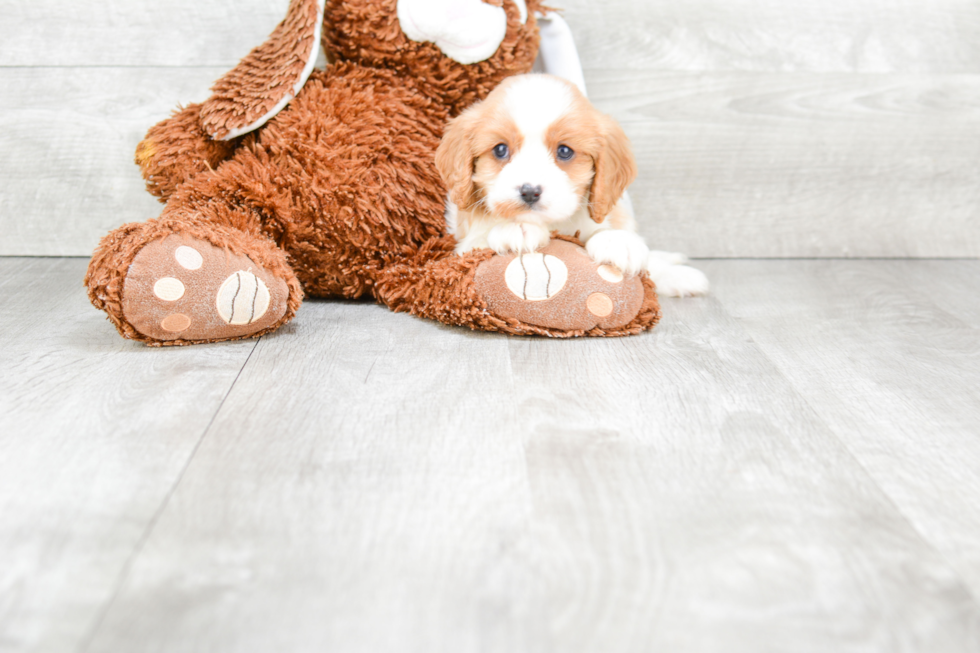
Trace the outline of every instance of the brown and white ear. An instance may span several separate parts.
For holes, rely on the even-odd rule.
[[[257,129],[281,111],[299,91],[312,72],[319,50],[325,0],[291,0],[285,19],[276,27],[265,43],[252,50],[240,63],[212,86],[212,96],[201,106],[202,125],[213,140],[229,140]]]
[[[603,126],[602,145],[599,153],[594,159],[595,174],[591,187],[589,208],[591,218],[598,223],[603,221],[623,195],[625,191],[637,175],[637,168],[629,140],[619,124],[614,119],[603,115]]]
[[[442,141],[436,151],[435,158],[436,167],[449,191],[449,198],[460,209],[468,209],[478,201],[473,176],[476,155],[473,144],[473,135],[478,127],[479,119],[478,104],[448,122]]]

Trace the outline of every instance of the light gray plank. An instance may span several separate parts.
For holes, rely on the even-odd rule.
[[[919,296],[925,296],[943,311],[976,328],[980,328],[980,300],[977,295],[978,287],[980,283],[980,261],[974,260],[946,261],[923,260],[895,262],[896,273]]]
[[[980,609],[954,572],[902,517],[824,422],[713,299],[666,303],[666,322],[651,334],[620,340],[558,342],[467,333],[357,303],[309,302],[286,336],[261,341],[94,636],[89,651],[508,651],[611,651],[974,651],[980,643]]]
[[[640,176],[630,190],[640,218],[641,230],[655,247],[707,257],[980,257],[980,172],[974,163],[980,147],[980,76],[828,75],[724,73],[699,74],[604,71],[589,75],[590,95],[597,106],[621,120],[637,154]]]
[[[0,86],[19,92],[0,94],[0,149],[6,154],[0,162],[0,227],[5,235],[0,241],[0,255],[89,255],[105,232],[126,222],[141,221],[158,215],[162,206],[146,192],[138,167],[133,163],[136,146],[151,125],[169,116],[179,103],[206,99],[208,86],[221,72],[219,68],[169,69],[127,68],[0,69]]]
[[[81,282],[87,260],[0,258],[0,470],[0,650],[11,653],[32,652],[57,653],[76,651],[111,597],[122,574],[255,344],[252,340],[222,346],[156,350],[121,339],[102,314],[89,305]]]
[[[572,28],[585,69],[621,69],[669,71],[754,71],[916,73],[979,73],[980,65],[980,4],[966,0],[941,0],[927,3],[916,0],[828,0],[821,2],[797,0],[734,2],[723,0],[676,2],[669,0],[558,0],[555,4],[566,8],[566,17]]]
[[[626,68],[653,70],[729,70],[833,72],[980,73],[980,6],[966,0],[936,0],[926,3],[915,0],[829,0],[819,3],[799,1],[733,3],[720,0],[680,3],[663,0],[612,0],[600,3],[583,0],[563,0],[555,4],[564,6],[587,69]],[[258,0],[195,2],[191,0],[126,1],[1,0],[0,40],[5,46],[0,56],[0,65],[122,65],[157,66],[231,65],[261,42],[283,16],[289,0]]]
[[[33,0],[27,3],[16,0],[0,0],[0,42],[4,43],[0,58],[0,66],[213,66],[230,67],[266,38],[284,16],[290,0],[211,0],[204,2],[189,0]]]
[[[703,256],[980,256],[980,174],[973,163],[980,144],[980,77],[724,74],[697,75],[607,71],[588,80],[595,103],[624,122],[640,162],[640,177],[631,190],[641,218],[641,230],[656,247]],[[0,81],[23,90],[22,97],[0,96],[0,147],[11,154],[0,163],[0,224],[6,236],[0,244],[0,254],[87,255],[106,231],[122,223],[156,216],[161,208],[145,191],[132,157],[137,143],[151,124],[167,116],[178,101],[201,100],[220,69],[96,69],[0,70]]]
[[[979,267],[976,261],[915,262],[825,261],[747,261],[739,262],[705,262],[715,293],[767,354],[927,540],[956,568],[975,596],[980,596],[980,478],[980,403],[977,392],[980,381],[980,303],[976,294]]]

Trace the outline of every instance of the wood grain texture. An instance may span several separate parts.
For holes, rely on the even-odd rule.
[[[573,30],[585,70],[622,69],[653,71],[707,71],[913,73],[980,73],[980,5],[969,0],[941,0],[927,3],[916,0],[827,0],[819,3],[802,0],[700,0],[696,2],[674,2],[670,0],[616,0],[602,3],[591,0],[556,0]]]
[[[169,115],[179,103],[206,99],[210,82],[224,71],[218,68],[169,69],[119,68],[0,68],[0,87],[18,89],[18,94],[0,93],[0,148],[5,154],[0,165],[0,255],[90,255],[99,239],[110,229],[125,223],[156,217],[163,207],[146,192],[138,167],[133,161],[136,146],[151,125]]]
[[[662,0],[620,0],[598,3],[588,0],[561,0],[550,4],[562,7],[580,47],[586,69],[630,68],[636,70],[709,71],[728,70],[837,72],[980,73],[980,6],[968,0],[936,0],[926,3],[915,0],[828,0],[817,4],[800,0],[734,2],[719,0],[679,3]],[[0,39],[4,44],[0,66],[106,66],[126,64],[137,66],[230,66],[261,42],[283,17],[289,0],[215,0],[204,3],[188,0],[128,1],[0,0]]]
[[[0,259],[0,438],[0,650],[7,652],[74,652],[97,623],[120,578],[256,342],[247,340],[229,346],[157,351],[120,339],[103,315],[89,306],[81,281],[87,261],[55,259]]]
[[[702,256],[881,256],[980,256],[980,173],[973,163],[980,146],[980,76],[941,77],[828,75],[808,79],[784,74],[663,74],[608,71],[588,78],[596,106],[622,120],[637,155],[641,176],[631,189],[644,234],[654,246]],[[161,207],[146,193],[131,155],[147,126],[169,114],[178,97],[190,102],[207,96],[207,85],[221,70],[217,68],[182,69],[100,68],[92,69],[53,69],[38,77],[32,69],[0,69],[4,82],[24,89],[34,100],[26,107],[20,99],[0,97],[0,145],[12,155],[0,164],[0,222],[5,232],[0,254],[85,255],[111,227],[157,215]]]
[[[664,324],[649,335],[620,340],[561,342],[467,333],[362,304],[311,302],[284,333],[261,340],[86,650],[99,651],[528,651],[973,651],[980,643],[980,610],[966,587],[866,474],[835,434],[715,300],[666,303]]]
[[[640,177],[632,191],[640,212],[643,232],[655,246],[705,257],[980,257],[980,182],[975,161],[980,135],[980,5],[965,0],[824,2],[653,2],[568,0],[566,14],[580,48],[592,96],[601,108],[624,122],[640,161]],[[145,131],[180,103],[205,99],[208,85],[266,36],[283,15],[287,0],[195,3],[184,0],[138,3],[47,0],[29,3],[0,0],[0,89],[0,146],[7,155],[0,164],[0,255],[88,255],[102,234],[121,223],[154,217],[160,208],[145,193],[131,154]]]
[[[163,351],[122,341],[83,296],[83,260],[0,259],[0,571],[0,649],[6,651],[381,651],[404,652],[677,651],[732,653],[768,651],[971,652],[980,646],[976,431],[977,261],[702,261],[716,288],[712,299],[664,301],[665,319],[655,332],[628,339],[561,342],[470,333],[358,303],[309,301],[286,329],[262,340]]]
[[[831,428],[929,543],[938,549],[966,581],[975,597],[980,597],[980,538],[973,528],[980,523],[980,480],[976,474],[980,464],[980,404],[976,388],[980,387],[980,304],[976,292],[980,269],[977,261],[921,262],[816,261],[780,262],[743,261],[705,266],[714,279],[713,292]]]
[[[968,260],[952,262],[923,260],[896,263],[896,275],[920,296],[925,296],[937,307],[950,315],[975,328],[980,328],[980,300],[977,295],[978,283],[980,279],[980,261]],[[941,292],[934,292],[937,285],[941,288]]]
[[[219,66],[226,70],[234,65],[254,47],[263,42],[285,15],[290,0],[211,0],[204,2],[189,0],[33,0],[27,3],[16,0],[0,0],[0,40],[4,45],[0,55],[0,66],[178,66],[182,67]]]
[[[980,257],[980,169],[974,164],[980,148],[980,76],[726,73],[687,74],[596,70],[587,75],[591,97],[598,107],[620,120],[632,142],[641,174],[631,188],[643,232],[653,247],[712,257]]]

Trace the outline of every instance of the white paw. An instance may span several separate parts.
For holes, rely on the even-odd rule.
[[[490,248],[499,254],[518,253],[518,254],[533,252],[545,246],[551,240],[549,231],[538,225],[526,223],[509,222],[497,225],[491,229],[487,236],[487,243]]]
[[[688,257],[681,253],[669,252],[657,250],[651,250],[646,267],[651,279],[655,281],[669,269],[674,266],[679,266],[687,263]]]
[[[703,272],[691,267],[682,265],[670,265],[658,270],[656,274],[651,270],[651,279],[655,282],[658,295],[665,297],[685,297],[706,295],[710,287],[709,281]]]
[[[650,250],[650,257],[651,261],[655,260],[662,261],[666,264],[671,265],[683,265],[687,263],[689,259],[685,254],[677,252],[670,252],[658,250]]]
[[[626,275],[635,275],[647,266],[649,255],[649,250],[641,236],[630,231],[610,229],[597,232],[586,242],[586,249],[592,259],[599,263],[614,265]]]

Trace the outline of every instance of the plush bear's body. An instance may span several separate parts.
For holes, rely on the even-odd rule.
[[[590,262],[563,248],[554,249],[578,274],[577,286],[514,312],[502,283],[477,284],[477,269],[495,255],[485,249],[462,257],[452,254],[453,238],[446,235],[443,215],[446,192],[432,161],[447,120],[487,94],[504,77],[530,70],[536,53],[537,29],[532,1],[525,19],[512,0],[505,1],[507,32],[495,53],[486,60],[465,64],[450,59],[433,44],[408,40],[398,24],[396,0],[329,0],[325,8],[314,0],[293,0],[287,18],[269,40],[214,86],[215,95],[202,105],[191,105],[151,129],[136,153],[149,190],[167,204],[158,219],[123,226],[107,235],[94,254],[86,279],[92,302],[107,313],[123,336],[154,344],[187,344],[262,335],[292,319],[304,296],[374,297],[391,307],[453,324],[517,334],[572,335],[626,335],[651,327],[660,314],[651,282],[629,279],[612,293],[616,307],[612,315],[566,317],[581,309],[581,297],[591,289]],[[322,13],[322,43],[334,63],[302,80],[311,65],[299,55],[315,48]]]

